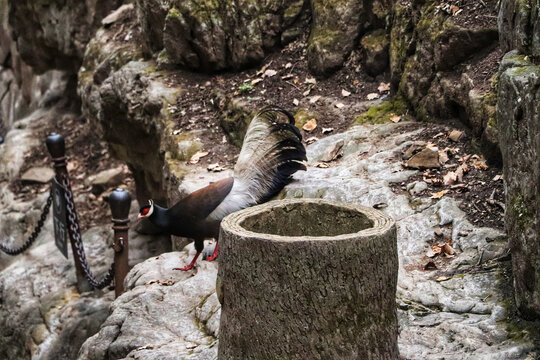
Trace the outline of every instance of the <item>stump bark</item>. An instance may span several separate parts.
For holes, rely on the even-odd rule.
[[[221,226],[218,289],[222,309],[218,360],[243,359],[398,359],[397,337],[396,292],[398,265],[395,222],[382,212],[361,206],[335,203],[319,199],[297,199],[270,202],[234,213],[224,219]]]

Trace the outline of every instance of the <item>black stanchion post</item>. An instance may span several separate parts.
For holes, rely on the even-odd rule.
[[[68,178],[67,166],[65,152],[65,142],[62,136],[53,132],[47,137],[46,142],[47,148],[54,162],[55,178],[58,184],[62,184],[64,178]],[[76,269],[77,285],[79,292],[84,292],[89,291],[93,288],[84,275],[84,272],[75,246],[71,227],[67,225],[67,230],[69,235],[74,261]]]
[[[124,287],[123,282],[129,270],[128,259],[128,231],[129,213],[131,202],[131,197],[128,191],[119,188],[110,193],[109,202],[111,210],[114,234],[114,241],[113,246],[115,253],[114,259],[115,279],[115,293],[116,297],[120,296],[124,291]]]

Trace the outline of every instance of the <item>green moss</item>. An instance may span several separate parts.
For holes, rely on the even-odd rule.
[[[182,17],[182,15],[178,8],[174,7],[173,7],[168,11],[167,16],[167,18],[175,18],[177,19]]]
[[[532,204],[523,197],[520,193],[519,195],[515,196],[511,203],[512,208],[515,218],[515,223],[518,231],[524,231],[531,226],[534,222],[534,212]]]
[[[384,29],[378,29],[362,37],[361,42],[362,47],[366,49],[371,49],[380,51],[389,44],[389,40],[387,35]]]
[[[285,10],[283,14],[284,20],[288,20],[290,21],[296,18],[300,13],[303,7],[304,3],[303,1],[295,1],[286,9]]]
[[[408,108],[406,103],[402,97],[396,97],[389,101],[385,101],[378,105],[372,107],[362,114],[357,116],[355,119],[355,124],[377,124],[389,122],[391,121],[390,118],[394,114],[402,116],[402,120],[401,121],[405,120],[403,117],[409,118],[406,114]]]
[[[310,36],[309,43],[310,46],[315,46],[319,48],[334,48],[338,47],[341,42],[340,40],[344,34],[341,31],[328,28],[323,28],[321,27],[312,32],[312,35]]]
[[[306,122],[314,118],[316,119],[317,118],[317,114],[309,111],[305,109],[299,109],[294,115],[295,120],[295,124],[298,128],[302,128]]]
[[[218,103],[225,102],[224,108],[220,112],[220,124],[226,134],[228,141],[237,147],[241,147],[249,124],[253,116],[253,114],[242,102],[231,99],[222,94],[216,93],[212,96]]]
[[[239,91],[245,93],[243,92],[248,92],[252,91],[254,87],[253,85],[249,83],[247,83],[240,85],[238,88]]]

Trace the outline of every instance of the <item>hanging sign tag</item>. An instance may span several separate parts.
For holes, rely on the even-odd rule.
[[[67,231],[66,208],[66,202],[64,194],[65,192],[63,188],[59,182],[53,177],[52,189],[53,203],[53,216],[55,239],[55,243],[57,247],[64,256],[68,259],[67,242]]]

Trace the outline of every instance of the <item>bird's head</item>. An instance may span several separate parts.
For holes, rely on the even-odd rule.
[[[152,200],[149,200],[149,204],[144,206],[140,208],[140,211],[137,217],[137,219],[147,218],[152,215],[152,214],[154,210],[154,204]]]

